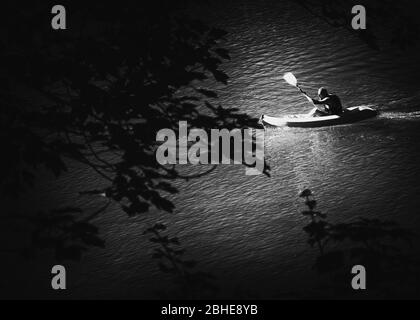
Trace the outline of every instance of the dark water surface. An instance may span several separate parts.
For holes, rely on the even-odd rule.
[[[152,212],[142,217],[130,219],[114,205],[96,220],[107,243],[106,249],[93,249],[86,254],[81,263],[69,264],[71,297],[155,297],[155,291],[164,291],[171,280],[160,272],[150,256],[151,248],[142,230],[157,221],[167,223],[170,234],[178,236],[188,255],[198,261],[201,268],[214,274],[227,296],[292,297],[294,291],[310,293],[321,285],[321,280],[311,281],[316,273],[312,269],[316,251],[306,244],[306,236],[302,229],[308,220],[298,213],[302,208],[297,195],[306,186],[315,191],[322,212],[327,213],[331,222],[347,222],[358,216],[394,220],[415,230],[420,227],[420,217],[418,210],[420,190],[420,105],[419,78],[420,64],[415,52],[402,52],[390,50],[375,51],[345,30],[333,29],[289,2],[263,1],[252,4],[220,3],[190,9],[194,14],[203,15],[207,21],[229,31],[225,47],[229,49],[232,59],[223,66],[230,78],[228,86],[218,86],[221,104],[226,107],[235,107],[255,117],[265,114],[280,116],[308,112],[311,108],[307,101],[281,79],[284,72],[293,71],[307,91],[315,96],[317,87],[323,85],[340,96],[345,106],[369,105],[382,111],[379,118],[351,125],[314,129],[266,129],[266,158],[271,167],[271,178],[264,176],[246,176],[243,166],[221,165],[212,173],[199,179],[175,182],[181,192],[173,198],[177,210],[172,215]],[[101,183],[91,171],[75,168],[76,172],[43,187],[45,197],[37,197],[34,201],[41,204],[56,193],[57,204],[80,203],[93,209],[104,200],[79,197],[76,192],[94,187]],[[35,262],[29,262],[20,271],[29,265],[37,279],[21,286],[28,296],[33,296],[35,284],[48,288],[49,270]],[[17,262],[12,258],[8,260],[11,268]],[[41,296],[50,295],[46,290]],[[189,165],[185,171],[193,170]]]

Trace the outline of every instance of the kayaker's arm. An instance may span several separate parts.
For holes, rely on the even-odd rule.
[[[315,100],[310,97],[305,93],[301,91],[310,103],[312,103],[317,109],[318,110],[321,112],[325,112],[324,111],[319,109],[319,107],[317,107],[317,104],[322,104],[322,102],[320,102],[326,99],[321,100],[321,101]]]
[[[318,100],[310,98],[312,103],[313,103],[322,114],[326,115],[330,114],[330,108],[328,104],[328,103],[330,100],[330,98],[329,97],[325,97],[325,98]],[[324,110],[322,110],[317,106],[320,105],[324,105]]]
[[[311,98],[313,104],[318,105],[323,104],[323,105],[327,104],[329,99],[331,98],[327,97],[326,98],[319,100],[313,99]]]
[[[312,102],[313,99],[307,95],[308,94],[304,91],[298,86],[299,91],[306,97],[309,102]]]
[[[327,97],[321,100],[317,100],[313,99],[304,91],[297,85],[297,87],[302,94],[306,97],[309,102],[315,105],[320,104],[325,104],[323,103],[329,99],[328,97]]]

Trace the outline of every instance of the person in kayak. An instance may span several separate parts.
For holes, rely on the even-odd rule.
[[[313,115],[314,116],[338,115],[340,115],[343,111],[342,105],[338,96],[337,95],[329,94],[326,88],[321,87],[318,91],[319,100],[314,99],[310,98],[312,103],[315,105],[324,105],[324,111],[318,109],[314,110]]]

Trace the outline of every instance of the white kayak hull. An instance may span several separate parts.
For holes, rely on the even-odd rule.
[[[317,127],[338,125],[343,124],[352,123],[360,121],[377,116],[378,115],[378,111],[369,107],[353,107],[345,109],[342,115],[319,116],[315,117],[309,114],[303,115],[298,115],[286,117],[273,117],[265,115],[261,116],[261,121],[264,125],[275,126],[302,127]]]

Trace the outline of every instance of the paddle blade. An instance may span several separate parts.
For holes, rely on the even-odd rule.
[[[287,73],[283,76],[283,77],[286,82],[291,85],[296,87],[297,85],[297,80],[295,76],[294,77],[293,73],[289,72]]]

